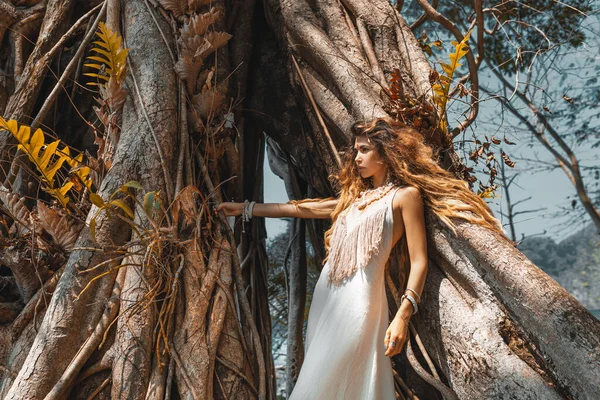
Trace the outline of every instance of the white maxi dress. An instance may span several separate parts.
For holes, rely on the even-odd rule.
[[[385,289],[385,266],[392,248],[393,234],[393,217],[392,200],[398,188],[394,187],[380,199],[373,202],[360,212],[354,203],[337,218],[330,242],[330,254],[315,287],[308,317],[305,347],[305,357],[295,386],[290,396],[291,400],[335,399],[354,400],[396,400],[391,359],[385,355],[384,335],[389,325],[388,304]]]

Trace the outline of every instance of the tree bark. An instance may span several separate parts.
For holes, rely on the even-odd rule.
[[[263,132],[267,134],[269,160],[295,195],[333,196],[337,187],[327,178],[338,171],[338,152],[350,143],[348,129],[355,120],[390,114],[387,99],[391,76],[398,68],[404,96],[426,109],[431,102],[430,64],[402,16],[386,1],[343,0],[295,1],[286,0],[193,2],[132,0],[108,7],[110,26],[122,24],[123,44],[129,49],[126,100],[119,122],[120,135],[112,163],[97,192],[106,202],[126,183],[135,180],[144,188],[135,193],[142,206],[151,194],[162,200],[141,207],[127,200],[135,210],[135,220],[92,207],[73,251],[49,258],[46,272],[35,283],[29,258],[42,248],[16,254],[10,247],[0,249],[1,267],[25,266],[8,279],[10,290],[2,293],[0,343],[0,394],[2,398],[144,398],[276,398],[276,386],[270,339],[263,224],[255,219],[244,231],[210,212],[220,200],[262,199]],[[418,361],[428,360],[439,379],[461,398],[594,398],[599,371],[600,323],[566,292],[505,240],[485,230],[463,223],[455,236],[432,219],[428,220],[430,269],[421,311],[414,320],[413,340]],[[18,82],[0,83],[1,115],[24,122],[37,114],[45,101],[39,93],[50,93],[57,83],[47,69],[62,65],[56,57],[73,57],[63,46],[84,37],[77,29],[64,36],[75,17],[75,1],[26,2],[27,14],[0,0],[0,21],[11,27],[34,14],[44,12],[35,48],[27,55]],[[299,223],[291,292],[290,361],[288,393],[300,366],[302,350],[301,328],[306,294],[303,225]],[[190,29],[194,12],[216,19],[208,31],[234,33],[234,39],[202,60],[183,61],[188,43],[182,42],[183,31]],[[440,164],[460,174],[464,167],[454,150],[451,136],[437,129],[436,116],[429,115],[425,138],[436,149]],[[397,357],[393,365],[404,386],[424,399],[437,396],[413,358]],[[80,110],[58,118],[89,139],[71,138],[64,132],[58,132],[67,142],[90,143],[98,126],[80,120],[94,115],[91,110]],[[13,137],[0,131],[1,179],[15,166]],[[49,241],[47,235],[14,228],[8,238],[26,249],[33,239]],[[307,221],[309,235],[319,259],[323,257],[322,222]],[[68,94],[77,92],[76,105],[91,104],[93,95],[77,89],[58,91],[56,103],[69,104]],[[2,71],[15,71],[15,46],[0,59]],[[388,297],[395,300],[402,289],[400,271],[395,270]],[[197,62],[192,72],[174,66]],[[293,175],[308,185],[296,191]],[[83,86],[80,67],[71,79]],[[88,224],[96,216],[95,241]],[[193,38],[202,44],[207,40],[203,33]],[[38,121],[46,127],[51,117]]]

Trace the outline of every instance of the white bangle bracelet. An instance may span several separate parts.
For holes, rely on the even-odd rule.
[[[417,299],[420,304],[421,300],[421,296],[414,290],[410,288],[406,288],[406,291],[410,291],[414,293],[417,298]]]
[[[256,203],[255,201],[251,201],[248,207],[248,219],[251,219],[253,216],[253,209]]]
[[[409,294],[404,294],[401,298],[401,305],[405,297],[407,299],[412,303],[413,309],[412,315],[416,314],[416,313],[418,310],[418,306],[415,299]]]
[[[243,204],[244,204],[244,206],[242,212],[242,219],[244,222],[248,222],[249,221],[248,212],[248,207],[249,203],[248,200],[245,200]]]

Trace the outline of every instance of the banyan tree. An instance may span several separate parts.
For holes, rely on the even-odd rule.
[[[455,139],[478,118],[478,69],[484,59],[491,12],[478,0],[463,5],[472,8],[471,30],[436,11],[437,1],[417,0],[423,16],[408,23],[401,2],[353,0],[0,0],[0,201],[0,397],[4,399],[145,399],[276,398],[276,383],[271,344],[264,220],[230,221],[212,211],[221,200],[263,200],[263,164],[265,151],[272,169],[284,179],[289,198],[334,196],[338,186],[329,177],[339,169],[340,152],[349,144],[348,128],[354,121],[389,115],[419,129],[434,149],[439,163],[470,183],[474,178],[454,147]],[[398,398],[480,398],[593,399],[600,384],[600,323],[574,298],[507,241],[486,230],[462,222],[455,235],[433,218],[428,219],[430,266],[420,314],[414,317],[407,351],[393,360]],[[289,276],[288,391],[292,388],[303,358],[302,328],[307,290],[304,241],[312,241],[317,258],[323,259],[323,222],[295,221]],[[455,40],[442,68],[426,57],[423,44],[413,33],[424,20],[432,21]],[[392,262],[387,270],[387,290],[391,313],[395,312],[406,271],[403,262]],[[459,95],[471,106],[457,124],[445,116],[448,100]],[[486,159],[493,142],[475,155]],[[457,62],[467,66],[459,75]]]

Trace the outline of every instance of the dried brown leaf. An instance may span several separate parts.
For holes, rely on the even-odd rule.
[[[225,96],[222,91],[218,84],[217,86],[212,88],[213,89],[206,90],[194,96],[192,102],[195,109],[198,115],[202,118],[206,119],[210,115],[211,115],[223,104],[225,100]]]
[[[515,143],[510,141],[505,137],[503,139],[506,144],[511,145],[515,145]]]
[[[501,154],[503,161],[504,159],[505,164],[512,168],[514,167],[515,163],[516,162],[511,161],[508,155],[504,152],[502,152]]]
[[[118,81],[115,77],[111,76],[109,80],[105,86],[100,86],[99,91],[104,102],[109,109],[113,113],[119,113],[125,101],[127,93],[127,90],[123,89],[123,82]]]
[[[70,252],[73,248],[81,230],[83,225],[77,223],[70,219],[66,213],[60,212],[55,209],[48,207],[40,201],[37,202],[37,214],[41,227],[52,236],[54,242],[66,252]]]
[[[3,186],[0,186],[0,199],[3,205],[3,209],[15,221],[13,225],[16,232],[16,236],[21,236],[29,231],[32,227],[32,223],[30,217],[30,211],[24,203],[26,198],[20,197]]]
[[[199,48],[205,47],[209,45],[206,41],[203,36],[194,36],[184,40],[180,37],[178,40],[179,47],[181,48],[181,56],[188,56],[192,58],[196,58],[195,54]]]
[[[198,58],[193,57],[188,54],[183,54],[179,59],[175,65],[175,70],[179,77],[186,82],[186,86],[189,94],[191,94],[195,92],[196,83],[198,74],[203,64],[202,60]]]
[[[179,211],[183,212],[184,216],[184,225],[187,226],[191,225],[199,215],[197,204],[197,200],[201,195],[200,191],[193,185],[189,185],[181,190],[173,203],[172,210],[172,218],[175,224],[177,224],[179,217]]]
[[[204,36],[204,40],[210,44],[209,47],[203,46],[196,51],[195,56],[199,57],[204,58],[213,52],[224,46],[229,40],[233,36],[225,32],[219,32],[211,31]]]
[[[185,14],[188,7],[188,0],[159,0],[159,2],[165,10],[173,12],[174,17],[179,18]]]
[[[184,24],[181,30],[181,39],[186,42],[196,36],[201,36],[205,34],[210,26],[221,16],[221,12],[213,7],[209,12],[197,15],[193,14]]]

